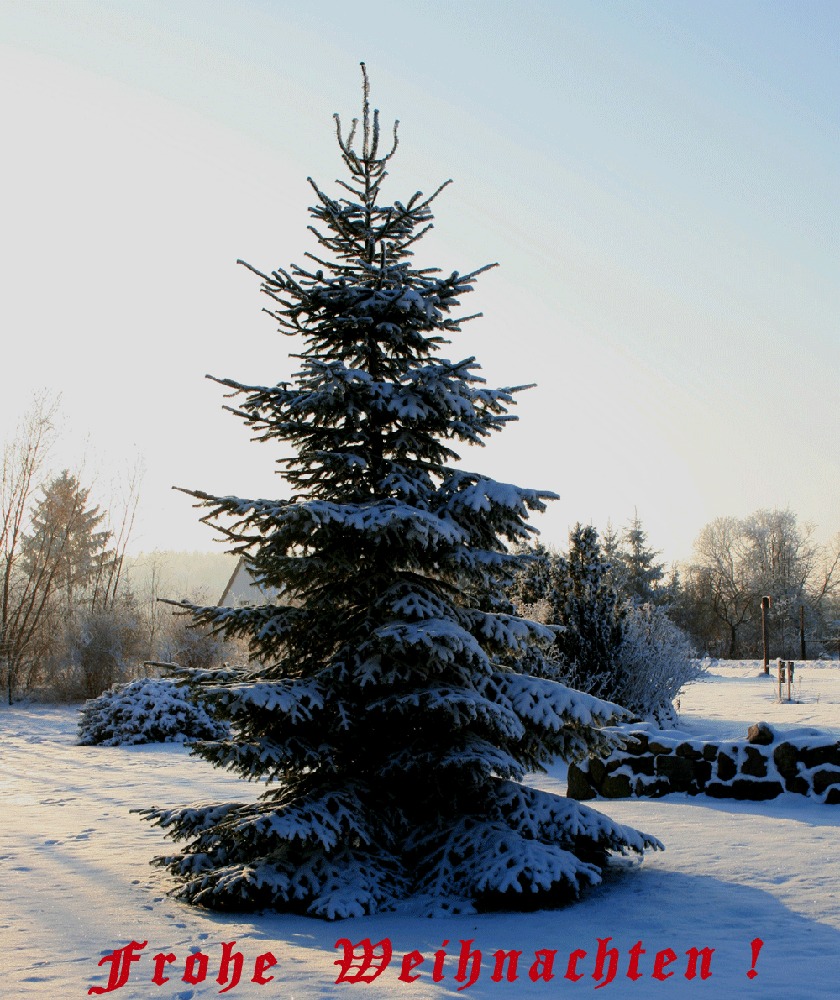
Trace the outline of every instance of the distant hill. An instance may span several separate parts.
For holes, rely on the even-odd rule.
[[[125,574],[127,583],[138,597],[155,596],[177,600],[186,599],[209,603],[217,603],[237,564],[237,557],[224,553],[192,551],[156,551],[126,558]]]

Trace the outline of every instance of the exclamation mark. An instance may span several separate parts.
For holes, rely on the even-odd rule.
[[[752,962],[750,970],[746,974],[748,978],[752,979],[756,978],[758,974],[755,968],[759,954],[764,942],[761,938],[756,938],[751,942],[752,956]]]

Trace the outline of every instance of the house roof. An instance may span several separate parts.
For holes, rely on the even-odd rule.
[[[277,588],[260,585],[254,578],[247,566],[244,557],[240,558],[219,600],[218,605],[236,607],[247,605],[255,605],[275,603],[283,588]]]

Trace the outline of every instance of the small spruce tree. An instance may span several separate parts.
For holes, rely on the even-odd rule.
[[[663,565],[656,560],[658,553],[649,547],[645,531],[637,511],[622,535],[621,546],[617,554],[618,571],[617,582],[622,596],[636,604],[662,604],[667,598],[667,593],[662,584],[665,574]]]
[[[288,385],[248,385],[221,379],[241,401],[236,411],[261,441],[289,440],[295,448],[284,472],[293,494],[286,500],[250,500],[192,492],[262,583],[284,590],[288,603],[248,608],[188,607],[196,621],[251,641],[255,659],[246,667],[184,674],[233,726],[233,737],[199,743],[195,751],[218,765],[270,783],[257,802],[143,810],[184,845],[182,852],[161,860],[180,880],[180,898],[220,910],[271,907],[333,918],[365,914],[419,897],[430,912],[566,901],[598,880],[611,852],[641,852],[659,843],[573,802],[520,784],[522,776],[559,755],[570,760],[605,749],[612,739],[600,729],[620,716],[622,710],[550,680],[528,656],[529,674],[514,667],[523,652],[553,641],[554,631],[504,611],[517,559],[511,549],[529,538],[528,513],[541,510],[552,494],[504,484],[456,467],[455,443],[477,444],[506,425],[517,388],[485,388],[473,359],[447,361],[438,352],[465,320],[452,314],[481,271],[448,274],[412,265],[413,248],[431,225],[431,196],[383,204],[381,186],[398,141],[383,154],[378,114],[370,111],[366,74],[362,120],[345,133],[336,115],[337,139],[349,177],[335,198],[315,185],[314,232],[321,249],[308,266],[257,274],[281,331],[304,339],[299,371]]]

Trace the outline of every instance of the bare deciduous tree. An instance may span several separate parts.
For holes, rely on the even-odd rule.
[[[38,395],[23,418],[13,439],[4,445],[0,473],[0,649],[4,662],[7,699],[11,705],[14,690],[26,665],[38,651],[37,646],[42,636],[41,625],[45,616],[57,569],[58,539],[53,539],[35,554],[27,573],[22,571],[21,562],[25,535],[36,491],[40,485],[48,453],[54,438],[54,420],[59,400]]]
[[[686,620],[681,623],[709,648],[716,646],[730,658],[756,653],[759,640],[758,626],[762,596],[771,598],[771,633],[782,655],[790,655],[796,647],[801,615],[811,633],[818,638],[823,630],[823,620],[840,578],[840,544],[826,547],[815,543],[813,526],[799,524],[796,515],[788,509],[762,509],[745,518],[720,517],[703,528],[695,544],[695,563],[684,571],[682,602]]]
[[[744,624],[750,621],[754,613],[754,592],[748,566],[745,560],[746,550],[741,521],[733,517],[720,517],[703,528],[695,544],[698,565],[701,572],[703,586],[707,589],[712,617],[722,625],[728,636],[728,656],[733,659],[739,655],[739,631]]]

